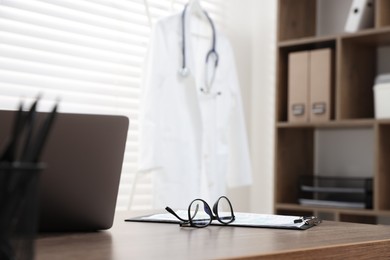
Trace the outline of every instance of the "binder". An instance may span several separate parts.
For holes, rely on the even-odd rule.
[[[305,230],[317,225],[321,223],[320,219],[314,216],[292,216],[282,215],[264,214],[260,214],[240,212],[234,212],[235,220],[231,223],[225,226],[263,228],[291,229],[296,230]],[[181,222],[170,213],[162,213],[158,214],[148,215],[125,219],[126,222],[140,222],[159,223],[178,224]],[[178,210],[174,212],[184,219],[188,218],[188,211],[184,210]],[[219,226],[224,225],[215,220],[210,224],[212,225]]]
[[[348,32],[355,32],[362,29],[372,27],[373,25],[374,11],[373,4],[373,0],[353,0],[353,1],[350,8],[347,20],[345,26],[345,31]]]
[[[293,52],[289,54],[288,63],[288,122],[297,122],[301,123],[310,121],[309,120],[308,106],[309,102],[309,51],[303,51],[299,52]]]
[[[319,122],[328,121],[331,119],[332,109],[332,88],[333,82],[332,68],[333,64],[332,51],[330,48],[322,49],[310,51],[310,71],[309,82],[310,90],[310,113],[309,117],[311,122]]]

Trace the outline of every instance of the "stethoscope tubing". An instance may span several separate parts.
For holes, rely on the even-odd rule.
[[[219,56],[217,52],[216,51],[216,33],[215,26],[213,22],[207,12],[204,12],[211,26],[212,30],[212,47],[209,51],[206,56],[206,58],[205,62],[208,63],[209,58],[213,53],[215,56],[215,68],[218,66]]]
[[[181,49],[182,55],[182,66],[180,70],[181,76],[186,77],[189,73],[189,71],[187,67],[186,52],[186,33],[185,28],[186,12],[188,7],[188,3],[184,8],[181,15],[181,21],[182,43]],[[214,55],[215,57],[214,65],[214,69],[215,71],[218,66],[219,58],[219,56],[216,50],[216,31],[215,26],[212,20],[206,11],[203,12],[206,16],[209,22],[212,29],[212,45],[206,56],[205,61],[206,65],[207,65],[211,56]],[[211,85],[214,80],[215,73],[214,73],[212,78],[209,85]],[[210,86],[206,87],[210,88]]]
[[[186,68],[187,68],[186,63],[186,45],[185,28],[185,16],[186,10],[188,5],[185,5],[184,10],[182,12],[181,17],[182,41],[182,47],[181,45],[182,53],[182,67],[183,73]],[[183,76],[185,76],[184,74]]]

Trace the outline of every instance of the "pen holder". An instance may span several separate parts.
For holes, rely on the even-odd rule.
[[[0,259],[9,260],[30,260],[34,258],[34,239],[37,232],[38,208],[39,174],[42,169],[42,165],[37,164],[17,163],[0,163]]]

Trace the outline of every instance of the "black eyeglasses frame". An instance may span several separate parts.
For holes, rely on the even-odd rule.
[[[170,207],[164,208],[182,222],[179,223],[181,227],[192,227],[201,228],[209,226],[213,220],[216,220],[222,224],[227,225],[233,222],[235,218],[233,207],[229,199],[225,196],[222,196],[214,203],[212,211],[209,205],[205,200],[201,199],[195,199],[189,204],[188,211],[188,220],[182,218],[175,213]],[[197,213],[199,209],[199,205],[196,205],[195,209],[195,213],[192,213],[191,209],[194,203],[199,202],[199,201],[203,203],[204,207],[204,211],[211,217],[205,221],[204,220],[194,219],[194,217]],[[230,210],[231,216],[220,217],[218,211],[218,206],[221,199],[225,199],[228,203]]]

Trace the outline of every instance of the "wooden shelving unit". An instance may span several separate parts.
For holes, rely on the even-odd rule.
[[[374,100],[372,88],[376,73],[377,47],[390,46],[390,0],[378,0],[374,2],[375,13],[374,26],[355,33],[336,33],[332,35],[317,36],[317,0],[278,0],[277,74],[276,95],[275,152],[275,194],[274,209],[276,214],[322,214],[326,219],[367,223],[378,223],[378,217],[390,217],[390,120],[377,120],[374,116]],[[371,129],[374,135],[374,146],[375,154],[373,154],[374,166],[372,173],[374,180],[373,209],[352,209],[303,206],[298,204],[299,193],[298,180],[301,175],[314,175],[315,153],[315,143],[314,139],[315,131],[324,128],[341,128],[354,129],[367,128]],[[288,55],[292,52],[307,50],[315,50],[322,48],[331,48],[335,54],[334,73],[335,77],[332,109],[334,112],[329,122],[317,123],[289,123],[288,118]]]

